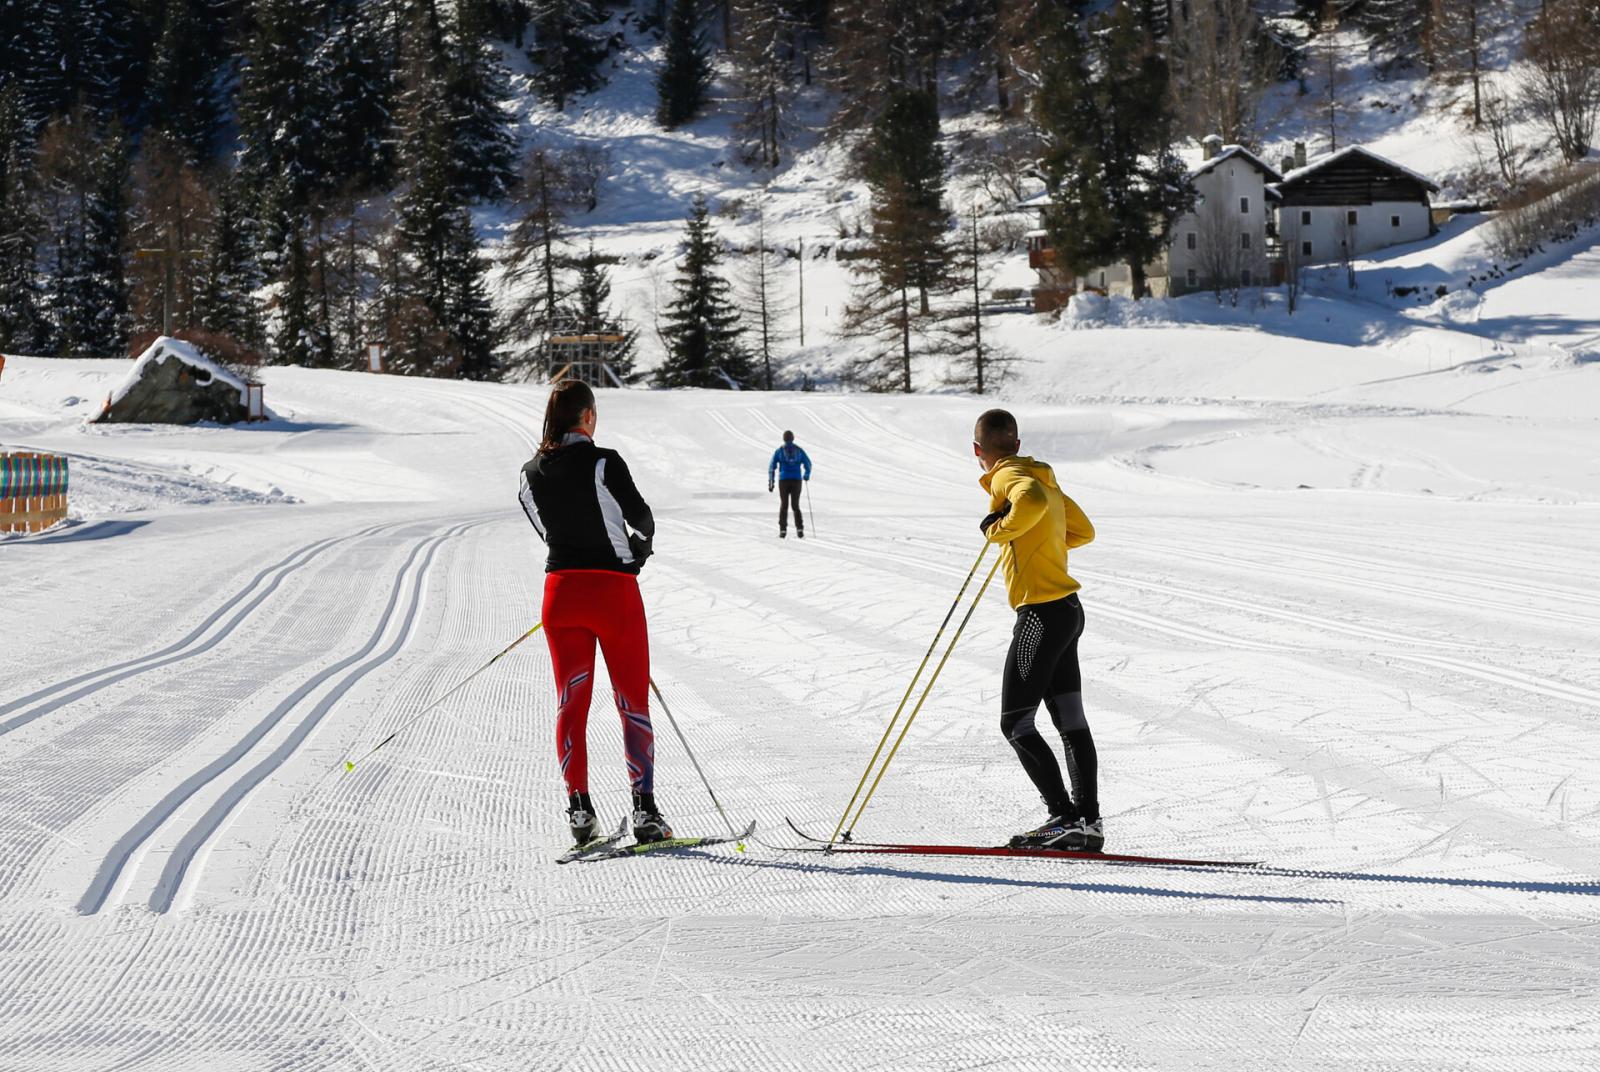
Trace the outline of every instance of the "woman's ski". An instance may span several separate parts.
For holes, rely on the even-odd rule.
[[[628,820],[625,818],[620,821],[614,833],[593,838],[580,845],[573,846],[556,858],[556,863],[565,864],[584,858],[590,854],[602,851],[613,847],[625,837],[628,831]]]
[[[672,838],[659,841],[622,845],[603,846],[593,851],[586,851],[572,858],[576,861],[583,862],[617,858],[678,849],[709,847],[726,843],[741,842],[750,838],[757,824],[753,821],[739,834]]]
[[[851,853],[944,856],[982,856],[1061,859],[1147,865],[1248,869],[1260,866],[1260,861],[1223,861],[1045,848],[1018,848],[1007,846],[987,846],[859,842],[854,841],[829,843],[802,830],[791,820],[785,819],[791,829],[810,844],[787,847],[792,850],[833,854]]]

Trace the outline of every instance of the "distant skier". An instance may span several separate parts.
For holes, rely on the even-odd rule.
[[[792,500],[797,538],[804,539],[804,520],[801,512],[800,499],[803,483],[810,480],[812,464],[806,452],[794,442],[794,432],[785,430],[783,434],[784,445],[776,449],[769,464],[769,492],[774,491],[774,474],[777,476],[776,487],[780,496],[779,522],[781,539],[786,537],[789,508]]]
[[[558,758],[568,792],[568,817],[573,839],[580,845],[596,836],[596,814],[588,792],[586,728],[592,689],[597,640],[604,655],[620,715],[633,804],[632,831],[640,842],[664,840],[673,836],[653,797],[653,732],[648,710],[649,656],[647,625],[636,577],[649,554],[655,529],[652,513],[634,485],[626,463],[616,451],[597,447],[593,441],[597,420],[594,393],[584,382],[568,379],[556,385],[549,396],[538,454],[522,468],[520,500],[531,523],[548,547],[542,618],[558,691],[556,734]]]
[[[1105,842],[1097,791],[1097,755],[1083,708],[1077,644],[1085,624],[1076,581],[1068,572],[1068,550],[1093,541],[1094,528],[1077,504],[1060,490],[1050,465],[1019,455],[1020,442],[1016,420],[1008,411],[994,409],[981,414],[975,427],[973,449],[985,472],[979,483],[990,495],[990,512],[979,525],[989,542],[999,544],[1010,604],[1018,614],[1003,676],[1001,728],[1050,812],[1046,823],[1012,839],[1013,845],[1099,851]],[[1039,703],[1043,702],[1064,742],[1071,793],[1067,791],[1055,753],[1034,726]]]

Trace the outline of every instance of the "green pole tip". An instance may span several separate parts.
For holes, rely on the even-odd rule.
[[[351,761],[347,760],[345,763],[345,769],[347,773],[354,770],[355,764]]]

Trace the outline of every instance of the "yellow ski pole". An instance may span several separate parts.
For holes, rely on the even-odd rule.
[[[911,712],[893,746],[879,769],[878,774],[857,810],[848,830],[843,835],[844,840],[848,840],[855,824],[859,821],[899,748],[905,739],[913,722],[931,692],[943,667],[952,653],[965,627],[982,598],[1002,560],[998,556],[983,584],[979,589],[917,703]]]
[[[344,766],[346,773],[354,770],[357,762],[362,762],[394,739],[401,733],[422,718],[520,644],[542,628],[541,621],[507,646],[476,671],[430,703],[421,711],[392,732],[357,760],[346,760]]]
[[[899,719],[929,660],[989,549],[990,544],[986,541],[934,636],[921,662],[909,683],[864,771],[829,840],[830,846],[838,839],[846,821]]]

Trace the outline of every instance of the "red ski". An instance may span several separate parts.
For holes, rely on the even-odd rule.
[[[858,842],[837,842],[832,845],[803,831],[790,820],[786,819],[791,829],[811,845],[790,847],[797,851],[837,854],[851,853],[941,856],[980,856],[1060,859],[1130,864],[1249,869],[1260,866],[1260,861],[1222,861],[1042,848],[1017,848],[1006,846],[984,846]]]

